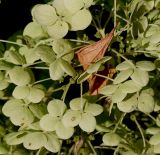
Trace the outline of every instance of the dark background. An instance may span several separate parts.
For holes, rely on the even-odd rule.
[[[6,39],[12,35],[14,33],[19,30],[23,30],[26,25],[32,20],[31,13],[31,9],[35,4],[44,3],[44,0],[0,0],[0,39]]]

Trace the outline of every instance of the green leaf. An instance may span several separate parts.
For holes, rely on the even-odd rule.
[[[35,87],[30,87],[30,91],[28,96],[27,97],[28,100],[33,103],[39,103],[45,96],[45,92],[41,89],[39,89]]]
[[[17,65],[20,65],[25,64],[25,60],[23,56],[17,51],[13,50],[8,50],[10,51],[6,51],[4,56],[5,60]]]
[[[140,31],[139,29],[140,33],[142,33],[147,29],[148,25],[148,20],[146,16],[142,16],[139,20],[138,23],[139,21],[139,27]]]
[[[87,80],[91,75],[92,74],[88,74],[86,71],[84,72],[78,77],[77,82],[77,83],[81,83]]]
[[[13,115],[15,112],[15,110],[22,108],[22,107],[24,104],[25,103],[21,100],[15,99],[11,99],[7,101],[4,105],[2,109],[3,114],[9,117]]]
[[[47,141],[44,146],[47,150],[51,152],[56,153],[60,150],[61,145],[59,140],[58,139],[55,134],[51,133],[48,133],[47,135],[46,133]]]
[[[132,12],[131,19],[133,22],[137,20],[137,17],[139,19],[141,17],[146,13],[147,9],[148,8],[144,5],[147,4],[142,1],[139,1],[136,6],[133,13]]]
[[[28,151],[27,151],[23,149],[16,149],[13,153],[13,155],[28,155]]]
[[[155,34],[160,31],[160,29],[159,25],[155,25],[157,24],[154,25],[150,26],[152,25],[148,26],[148,27],[145,33],[145,37],[148,37],[154,34]],[[156,10],[154,11],[159,11],[157,12],[159,15],[159,12],[160,11]],[[156,15],[152,16],[155,17],[155,16]]]
[[[143,89],[141,92],[141,93],[148,94],[152,96],[154,96],[154,90],[151,88],[146,88],[148,89]]]
[[[4,72],[0,71],[0,81],[2,81],[5,77],[5,76]]]
[[[141,111],[145,113],[151,113],[154,109],[155,104],[154,99],[151,95],[143,93],[141,93],[138,99],[138,109]]]
[[[84,5],[83,1],[81,0],[75,0],[77,1],[73,0],[62,0],[64,1],[64,5],[66,8],[66,9],[70,10],[68,11],[72,13],[70,14],[73,14],[80,10],[80,8],[81,10]]]
[[[74,128],[72,127],[65,127],[62,122],[58,122],[56,125],[56,132],[57,136],[61,139],[65,139],[63,140],[68,139],[71,137],[72,137],[72,136],[74,132]]]
[[[29,94],[30,90],[28,86],[16,86],[15,89],[14,89],[12,94],[14,98],[15,97],[17,99],[25,99]]]
[[[4,91],[0,90],[0,98],[4,97],[5,93]]]
[[[58,17],[57,17],[56,13],[55,8],[54,8],[51,6],[47,4],[39,4],[35,6],[34,6],[32,10],[32,15],[36,22],[42,25],[47,26],[51,25],[55,23]]]
[[[5,134],[6,136],[6,127],[1,125],[0,126],[0,137],[4,136],[2,137],[4,137]]]
[[[155,68],[154,62],[153,64],[151,61],[140,61],[136,63],[136,67],[137,67],[142,70],[147,71],[153,71]]]
[[[31,22],[27,24],[23,31],[23,36],[28,36],[34,39],[39,39],[47,36],[46,32],[44,31],[41,25],[35,22]]]
[[[52,4],[56,9],[57,14],[63,17],[68,16],[72,15],[71,14],[70,10],[69,10],[65,7],[64,2],[63,0],[54,0],[52,3]]]
[[[29,109],[30,109],[34,116],[40,119],[41,119],[41,117],[47,113],[47,110],[46,105],[39,103],[41,104],[36,104],[32,103],[34,104],[30,103],[29,105]]]
[[[132,0],[129,7],[130,7],[130,12],[133,13],[133,12],[136,8],[137,4],[138,4],[139,0]]]
[[[9,147],[7,145],[1,144],[0,145],[0,154],[3,155],[8,153],[9,151]]]
[[[96,124],[96,130],[99,132],[110,132],[110,129],[109,129],[103,125],[100,125]]]
[[[67,23],[65,21],[57,20],[55,23],[55,24],[48,26],[47,27],[47,31],[49,35],[50,36],[55,39],[59,39],[64,37],[68,33],[69,27]]]
[[[149,11],[153,9],[154,5],[154,1],[150,0],[146,1],[145,2],[145,6],[147,11]]]
[[[126,69],[128,70],[124,70],[119,73],[114,80],[113,84],[114,82],[114,84],[118,84],[128,79],[133,72],[133,69]]]
[[[53,62],[52,62],[49,67],[49,73],[52,80],[60,80],[64,74],[64,70],[63,72],[62,68],[60,64],[60,62],[61,61],[57,60]]]
[[[83,98],[75,98],[71,100],[69,104],[71,109],[74,110],[82,110],[83,109],[85,104],[86,104],[87,100]]]
[[[90,65],[86,71],[87,73],[91,74],[98,71],[101,65],[107,61],[108,61],[113,57],[109,56],[106,56],[104,57],[93,64]]]
[[[156,44],[160,42],[160,32],[158,32],[156,33],[151,36],[150,37],[150,43],[155,44]]]
[[[155,6],[156,8],[160,8],[160,1],[159,0],[155,0]]]
[[[148,72],[137,68],[133,71],[135,72],[131,75],[131,78],[133,81],[141,86],[146,86],[147,85],[149,81],[149,77]]]
[[[0,60],[0,70],[9,70],[13,68],[15,66],[11,63],[3,60]]]
[[[107,133],[105,134],[104,135],[102,139],[104,144],[108,146],[117,146],[120,142],[121,138],[119,137],[120,136],[115,133]]]
[[[83,113],[82,116],[81,120],[79,124],[80,128],[84,131],[89,133],[94,131],[96,127],[96,120],[94,116],[88,113]]]
[[[160,128],[156,127],[150,127],[146,129],[146,134],[149,134],[154,135],[160,133]]]
[[[21,144],[24,140],[25,135],[27,134],[26,131],[20,131],[16,132],[13,132],[6,135],[5,135],[4,139],[8,145],[16,145]]]
[[[11,122],[15,125],[18,126],[25,126],[32,123],[34,121],[34,117],[30,110],[29,111],[28,107],[22,106],[24,107],[19,107],[19,108],[14,110],[14,114],[13,112],[12,115],[10,117]]]
[[[158,144],[153,146],[154,153],[155,153],[159,154],[160,152],[160,143]]]
[[[117,106],[120,111],[127,113],[129,113],[135,110],[136,110],[138,101],[137,99],[137,95],[136,94],[134,95],[128,99],[124,100],[121,102],[117,103]]]
[[[22,47],[19,49],[19,53],[25,57],[26,61],[27,64],[31,64],[40,59],[39,57],[36,53],[35,49],[33,48],[29,48],[26,46],[27,47]]]
[[[4,79],[5,80],[0,81],[0,90],[4,90],[5,89],[9,86],[9,82],[8,81]]]
[[[47,144],[47,139],[45,135],[43,133],[39,132],[32,132],[34,133],[30,133],[26,135],[24,139],[23,144],[25,148],[31,150],[35,150],[39,149],[45,145],[46,142]]]
[[[151,145],[155,145],[160,144],[160,133],[158,133],[154,135],[150,138],[149,142]]]
[[[12,69],[8,71],[9,75],[11,82],[12,82],[17,85],[19,86],[23,86],[29,84],[31,82],[31,78],[30,74],[27,70],[26,68],[23,68],[19,66],[16,66]]]
[[[124,154],[122,155],[137,155],[139,154],[132,152],[134,151],[127,151],[122,153]]]
[[[138,21],[136,20],[134,21],[133,22],[133,23],[131,31],[133,37],[136,38],[138,35],[139,30],[139,26],[140,26]]]
[[[85,107],[84,112],[92,114],[94,116],[100,115],[103,111],[103,107],[102,106],[98,104],[91,103],[89,104]]]
[[[54,40],[52,44],[52,48],[55,53],[56,53],[58,58],[62,58],[70,63],[74,56],[74,52],[72,47],[70,43],[67,39],[57,39],[59,40]]]
[[[121,87],[120,85],[121,90],[125,93],[133,93],[139,91],[142,87],[138,84],[133,81],[133,80],[129,80],[121,84]]]
[[[91,24],[92,18],[90,11],[86,9],[83,9],[78,11],[72,16],[70,16],[65,18],[66,22],[68,22],[70,25],[70,30],[72,31],[83,30],[85,29]]]
[[[29,124],[27,128],[26,129],[38,131],[42,130],[39,124],[39,120],[38,122],[36,122]]]
[[[133,66],[127,61],[125,61],[121,63],[116,66],[116,70],[122,71],[125,70],[129,69],[133,69]],[[129,61],[132,63],[132,61],[130,59]]]
[[[5,48],[3,43],[1,41],[0,44],[0,58],[4,57],[3,56],[2,52],[5,51]]]
[[[55,127],[57,123],[57,122],[60,120],[56,117],[51,116],[53,115],[47,114],[43,116],[40,121],[40,127],[45,131],[55,131]]]
[[[61,100],[57,99],[55,99],[51,100],[48,104],[47,109],[50,114],[55,117],[60,116],[62,116],[66,109],[66,107],[65,103]]]
[[[83,2],[85,6],[83,7],[87,8],[89,7],[93,4],[93,0],[83,0]]]
[[[101,89],[100,89],[99,93],[104,95],[108,96],[114,93],[118,87],[118,85],[115,85],[112,84],[108,85],[104,87]]]
[[[158,116],[156,118],[156,124],[159,128],[160,126],[160,114],[158,114]]]
[[[61,64],[59,64],[62,70],[66,73],[71,76],[75,76],[76,75],[76,71],[74,69],[69,63],[70,62],[63,60],[65,59],[59,59],[60,63]]]
[[[127,93],[124,93],[120,87],[117,89],[116,90],[112,95],[112,102],[115,103],[121,102],[125,97],[126,97]]]
[[[47,63],[51,63],[55,61],[56,57],[54,52],[49,46],[45,45],[41,45],[39,46],[34,49],[36,54],[40,57],[41,60]]]
[[[67,110],[67,111],[64,115],[62,119],[62,123],[63,123],[65,127],[74,127],[78,125],[80,123],[81,119],[81,112],[77,110],[69,110],[71,109]]]

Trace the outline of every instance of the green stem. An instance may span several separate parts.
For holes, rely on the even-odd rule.
[[[106,149],[109,150],[107,149],[111,150],[115,150],[115,148],[112,148],[108,146],[96,146],[93,148],[100,149]]]
[[[61,98],[63,101],[64,102],[68,91],[71,84],[72,83],[68,83],[65,87],[63,94]]]
[[[102,29],[101,25],[101,21],[100,23],[102,15],[102,11],[100,15],[101,16],[95,16],[95,21],[97,21],[98,28],[101,29]]]
[[[71,155],[74,149],[74,145],[72,145],[72,146],[69,150],[68,155]]]
[[[123,113],[120,118],[116,124],[114,130],[113,128],[113,132],[117,132],[116,131],[118,128],[119,124],[121,124],[126,114],[127,113]]]
[[[89,140],[87,140],[87,142],[91,149],[94,155],[98,155],[97,154],[93,146]]]
[[[11,41],[0,39],[0,43],[1,42],[12,44],[20,46],[26,47],[26,45],[19,43]]]
[[[128,25],[126,25],[126,26],[120,29],[120,31],[117,31],[115,35],[116,36],[120,36],[121,33],[128,30]]]
[[[56,39],[50,38],[48,39],[42,40],[37,43],[34,48],[35,48],[42,44],[46,44],[47,42],[51,42],[55,40]]]
[[[156,121],[156,119],[154,117],[147,113],[144,114],[151,118],[155,123]]]
[[[39,62],[35,62],[31,64],[24,64],[23,67],[27,67],[39,64],[44,63],[43,61],[37,61]]]
[[[42,149],[41,147],[37,152],[36,155],[40,155],[40,153]]]
[[[119,148],[124,148],[129,151],[133,151],[133,152],[135,151],[128,146],[128,145],[120,143],[119,146]]]
[[[116,21],[117,13],[116,12],[117,8],[115,7],[117,7],[116,0],[114,0],[114,27],[116,27]]]
[[[105,29],[109,22],[113,14],[113,9],[112,9],[108,18],[105,23],[103,28]]]
[[[114,82],[114,80],[107,76],[106,76],[99,74],[96,73],[95,75],[99,77],[101,77],[109,80],[113,82]]]
[[[81,110],[83,110],[83,99],[82,101],[83,93],[83,83],[80,83],[80,91],[81,103]]]
[[[143,51],[137,50],[136,49],[135,53],[145,53],[152,54],[156,54],[157,51],[160,51],[158,50],[152,50],[152,52],[144,50]]]
[[[74,53],[73,52],[73,48],[71,51],[66,53],[60,56],[62,57],[66,56],[66,55]]]
[[[112,110],[114,103],[115,102],[111,102],[110,104],[109,111],[109,115],[111,115]]]
[[[90,42],[88,41],[79,40],[73,39],[69,39],[70,41],[75,42],[83,43],[90,44]]]
[[[34,66],[36,67],[30,67],[28,68],[40,69],[44,70],[48,70],[48,67],[40,67]]]
[[[115,150],[113,154],[113,155],[117,155],[117,154],[119,150],[119,145]]]
[[[101,11],[98,19],[99,25],[102,30],[101,24],[102,22],[102,19],[103,11]]]
[[[103,34],[102,32],[98,26],[97,25],[94,19],[94,17],[92,21],[93,21],[93,27],[94,25],[97,31],[97,33],[98,31],[102,38],[106,37],[105,36],[104,32]]]
[[[127,23],[130,24],[130,22],[126,19],[117,14],[116,17],[120,18],[121,19]]]
[[[60,149],[58,153],[58,155],[61,155],[62,143],[61,144]]]
[[[141,127],[137,120],[136,121],[136,117],[134,116],[132,116],[132,119],[136,124],[139,130],[142,137],[143,142],[143,146],[145,149],[146,145],[145,138]]]
[[[10,146],[9,153],[10,154],[12,155],[13,151],[13,146]]]
[[[50,94],[52,92],[53,93],[64,89],[64,86],[62,86],[62,87],[54,89],[51,91],[50,90]]]
[[[30,154],[30,155],[34,155],[32,151]]]
[[[120,53],[119,54],[116,50],[112,49],[112,53],[113,52],[124,59],[125,60],[134,68],[135,68],[135,65],[129,60]]]
[[[33,83],[34,86],[36,84],[39,83],[46,81],[51,80],[51,78],[47,78],[45,79],[39,80]]]

